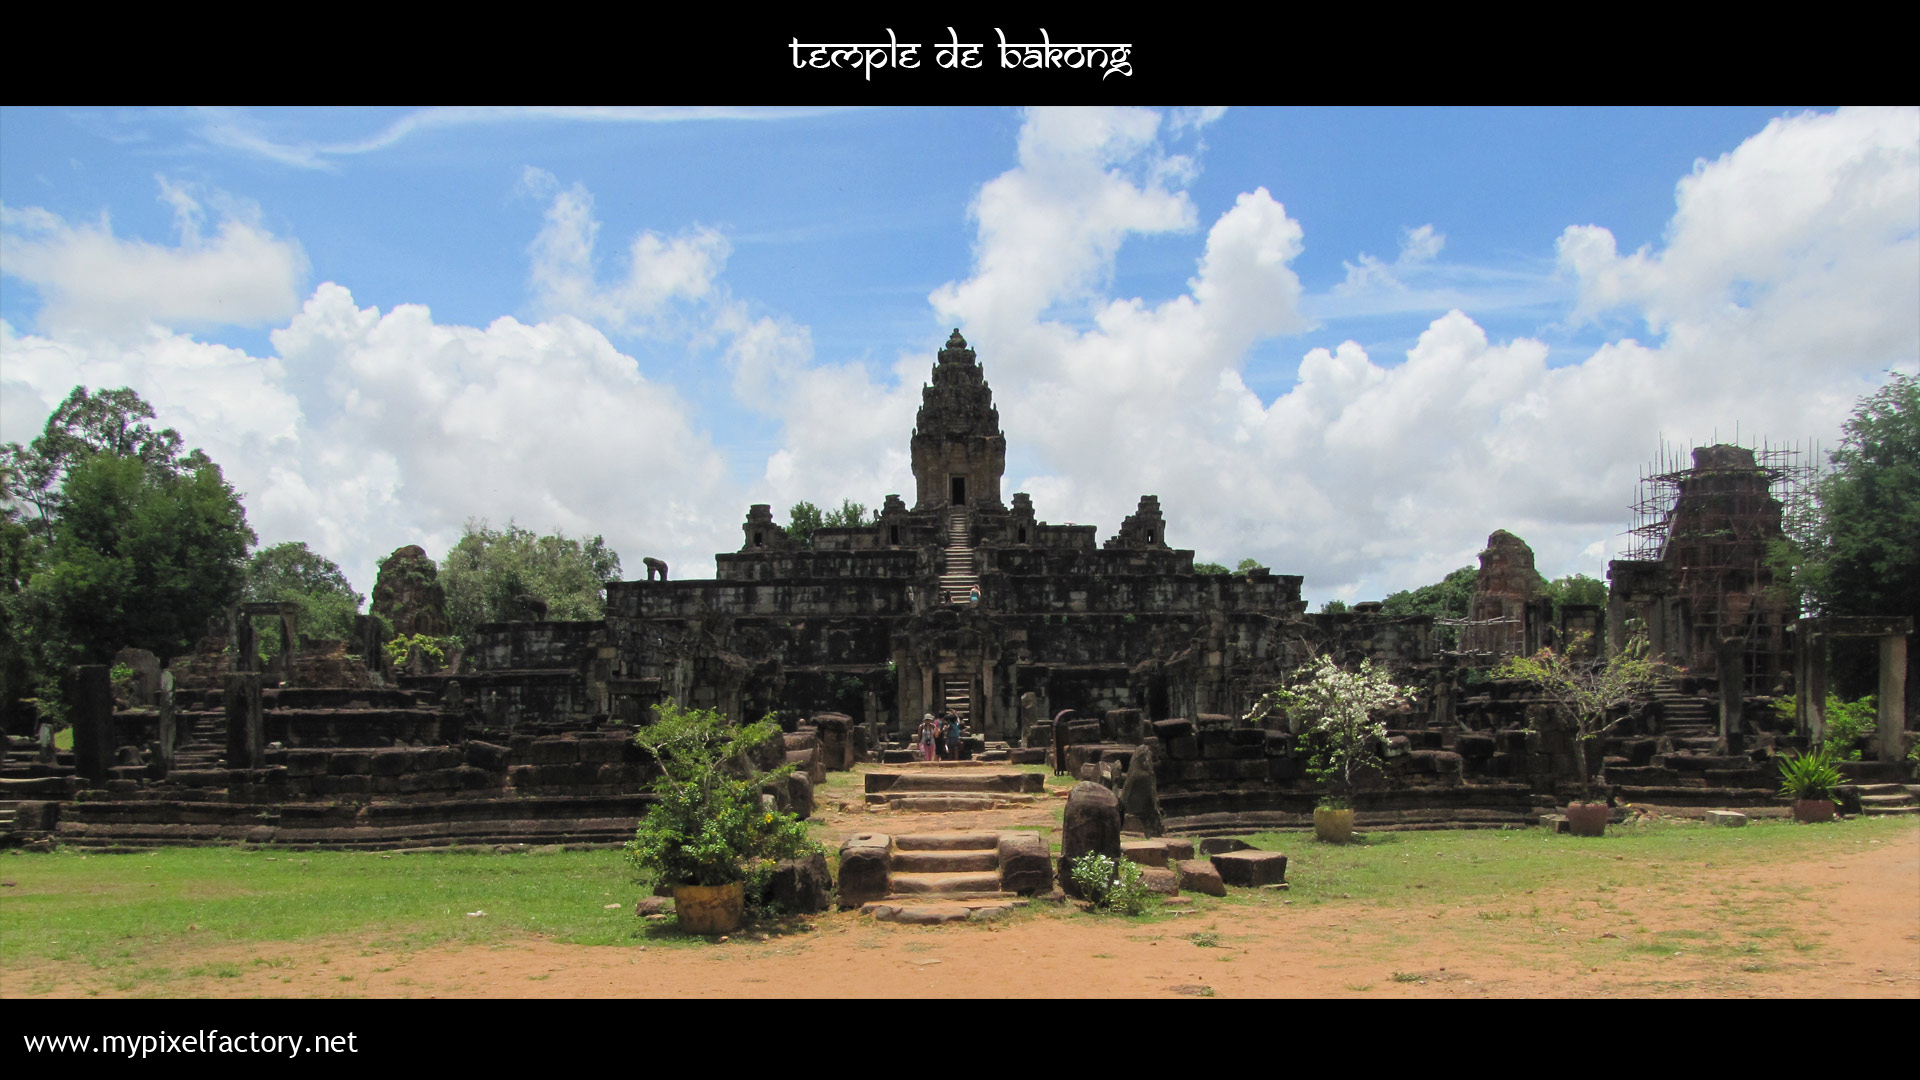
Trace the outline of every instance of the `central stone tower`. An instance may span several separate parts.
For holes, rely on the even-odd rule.
[[[929,384],[923,386],[923,398],[911,440],[911,462],[916,484],[915,512],[928,512],[951,506],[955,508],[980,507],[1002,511],[1001,482],[1005,466],[1005,442],[991,394],[976,357],[956,328],[940,353]]]

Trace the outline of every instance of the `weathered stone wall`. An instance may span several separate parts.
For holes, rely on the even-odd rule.
[[[814,550],[799,549],[716,554],[717,582],[780,582],[853,580],[863,582],[878,580],[910,581],[927,573],[930,565],[921,549],[889,548],[867,550],[824,549]],[[706,584],[698,581],[675,581],[672,585]],[[646,585],[643,581],[619,584]]]

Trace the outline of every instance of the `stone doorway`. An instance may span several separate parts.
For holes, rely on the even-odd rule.
[[[966,478],[962,476],[953,476],[950,481],[951,503],[957,507],[963,507],[967,504],[966,485]]]

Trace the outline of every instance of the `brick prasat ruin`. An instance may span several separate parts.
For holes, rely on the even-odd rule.
[[[1308,826],[1321,786],[1306,775],[1309,739],[1282,719],[1244,720],[1262,696],[1315,656],[1383,665],[1416,695],[1387,719],[1386,769],[1354,798],[1363,828],[1532,825],[1576,789],[1568,729],[1526,685],[1485,676],[1497,659],[1590,635],[1593,648],[1615,648],[1636,628],[1683,671],[1602,747],[1616,801],[1702,808],[1774,806],[1776,749],[1804,744],[1824,698],[1801,702],[1797,720],[1768,707],[1822,670],[1805,641],[1868,633],[1905,648],[1912,620],[1827,620],[1798,635],[1757,554],[1781,528],[1770,472],[1741,447],[1702,447],[1663,520],[1667,535],[1655,557],[1614,562],[1608,608],[1551,604],[1526,543],[1503,530],[1490,535],[1458,651],[1438,647],[1432,616],[1386,616],[1375,603],[1337,614],[1308,614],[1299,577],[1262,569],[1200,574],[1152,493],[1101,544],[1095,526],[1044,522],[1027,493],[1002,494],[1007,445],[981,363],[957,330],[938,353],[910,438],[913,502],[889,494],[872,522],[791,537],[764,504],[748,508],[738,550],[716,555],[716,578],[668,580],[666,564],[648,557],[646,579],[609,584],[603,621],[547,621],[539,597],[524,598],[522,621],[484,625],[436,665],[416,655],[396,668],[367,615],[350,642],[308,642],[281,605],[244,605],[185,657],[122,656],[136,674],[131,687],[110,687],[106,667],[75,669],[75,751],[56,755],[27,732],[10,732],[0,827],[9,841],[124,847],[176,843],[237,843],[380,848],[472,844],[616,844],[631,837],[657,770],[628,736],[665,699],[748,718],[776,714],[800,777],[771,795],[803,813],[824,770],[904,760],[921,715],[955,709],[970,727],[964,755],[979,761],[1041,762],[1059,740],[1067,772],[1112,789],[1133,825],[1187,835]],[[903,769],[870,774],[868,802],[908,810],[991,806],[1034,795],[996,769],[972,775],[963,761],[932,787]],[[383,561],[372,605],[399,633],[436,635],[447,627],[433,559],[410,545]],[[1904,651],[1882,665],[1883,755],[1906,747]],[[966,850],[1031,886],[1033,852],[987,833]],[[286,644],[267,671],[255,671],[254,626],[263,617]],[[1897,779],[1891,758],[1858,764],[1855,780]],[[912,857],[876,847],[860,860]]]

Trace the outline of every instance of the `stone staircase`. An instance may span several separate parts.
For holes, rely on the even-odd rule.
[[[865,801],[876,808],[928,812],[975,811],[1032,803],[1044,796],[1044,775],[997,767],[983,762],[963,761],[959,762],[909,762],[887,766],[865,773]]]
[[[965,722],[970,721],[970,692],[966,682],[959,679],[950,679],[945,682],[943,693],[943,702],[945,710],[952,711]]]
[[[215,711],[176,712],[175,770],[205,770],[219,767],[226,754],[226,725],[224,713]]]
[[[933,898],[955,899],[1005,896],[999,872],[998,833],[939,832],[895,836],[888,899],[904,900]]]
[[[1862,815],[1895,815],[1920,814],[1920,784],[1879,783],[1858,785]]]
[[[1655,751],[1639,765],[1609,765],[1608,778],[1623,799],[1631,803],[1694,807],[1754,807],[1777,805],[1778,779],[1773,767],[1748,754],[1726,753],[1720,747],[1717,704],[1682,692],[1669,683],[1656,689],[1653,695],[1661,718]],[[1630,743],[1647,741],[1630,737],[1618,742]]]
[[[1661,736],[1670,742],[1673,751],[1712,753],[1716,749],[1719,731],[1718,716],[1715,706],[1699,697],[1682,693],[1669,683],[1658,688],[1653,695],[1662,717]]]
[[[948,541],[945,551],[945,570],[940,577],[940,588],[951,604],[967,607],[971,588],[978,583],[974,553],[971,543],[967,512],[961,508],[949,512]]]
[[[881,921],[926,925],[960,921],[980,921],[1000,917],[1028,902],[1024,897],[1053,889],[1052,859],[1045,839],[1038,832],[950,831],[899,835],[867,834],[849,840],[842,848],[841,906],[859,905],[861,910]]]

